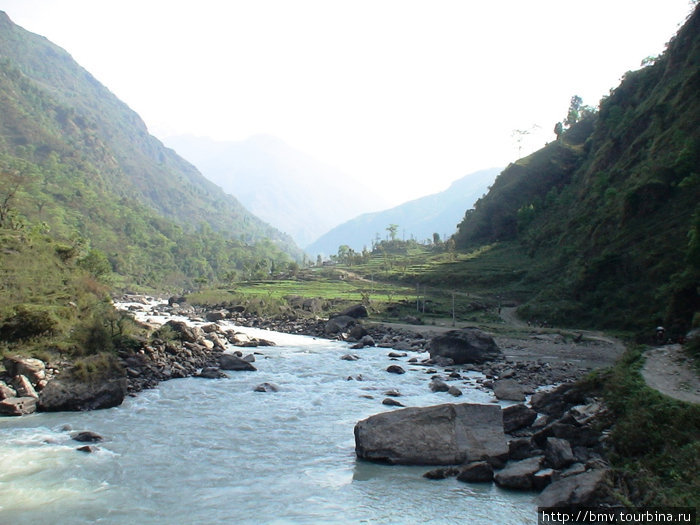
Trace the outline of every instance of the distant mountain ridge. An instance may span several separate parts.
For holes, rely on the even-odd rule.
[[[453,182],[449,188],[441,192],[416,199],[387,210],[361,215],[334,228],[305,248],[310,255],[322,254],[327,256],[337,253],[338,247],[345,244],[356,251],[360,251],[365,247],[370,247],[378,234],[383,239],[390,224],[398,224],[398,237],[413,238],[419,241],[433,238],[433,234],[437,233],[444,239],[453,234],[464,213],[465,207],[471,207],[476,200],[484,194],[500,172],[502,168],[491,168],[478,171]]]
[[[333,227],[368,210],[380,209],[385,201],[377,192],[353,180],[336,168],[330,167],[295,149],[279,138],[267,135],[257,135],[242,141],[218,141],[208,138],[182,135],[167,137],[164,141],[196,166],[205,176],[228,192],[235,195],[252,213],[293,237],[299,246],[305,246]]]

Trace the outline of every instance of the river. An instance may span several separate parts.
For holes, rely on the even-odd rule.
[[[430,379],[424,368],[399,360],[408,373],[401,375],[387,373],[389,348],[350,349],[346,343],[239,328],[243,331],[275,341],[279,346],[257,348],[256,372],[229,372],[230,378],[216,380],[197,378],[170,380],[126,400],[120,407],[83,413],[42,413],[16,418],[0,418],[0,523],[25,524],[332,524],[463,524],[528,524],[537,522],[534,494],[502,490],[493,484],[465,484],[453,478],[434,482],[421,477],[430,467],[387,466],[358,461],[354,452],[353,427],[358,420],[392,408],[380,404],[387,390],[398,389],[405,406],[423,406],[454,402],[491,402],[490,395],[460,382],[465,395],[457,400],[446,393],[432,393],[427,386]],[[79,453],[70,433],[83,430],[95,431],[106,438],[95,454]],[[256,385],[268,381],[281,387],[278,392],[253,392]],[[349,351],[361,357],[356,362],[339,359]],[[364,380],[347,379],[361,375]]]

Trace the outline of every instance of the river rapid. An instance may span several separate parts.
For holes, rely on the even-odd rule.
[[[428,387],[431,376],[423,367],[405,362],[416,353],[398,360],[408,373],[401,375],[386,373],[390,349],[374,347],[351,351],[346,343],[222,325],[276,342],[278,346],[257,348],[256,372],[229,372],[229,379],[192,378],[171,380],[128,399],[119,407],[82,413],[41,413],[15,418],[0,418],[0,523],[27,524],[321,524],[420,524],[536,524],[535,493],[502,490],[494,484],[466,484],[452,478],[435,482],[421,477],[430,467],[388,466],[359,461],[355,458],[353,428],[357,421],[392,408],[381,404],[387,390],[396,389],[403,395],[396,399],[408,407],[458,402],[491,403],[491,396],[463,382],[457,384],[465,393],[458,400],[446,393],[432,393]],[[105,436],[96,453],[88,454],[75,450],[83,444],[71,439],[70,433],[86,429]],[[254,388],[265,381],[279,385],[279,392],[254,392]],[[356,362],[339,359],[349,352],[361,357]]]

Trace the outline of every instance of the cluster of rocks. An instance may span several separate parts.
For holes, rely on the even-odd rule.
[[[609,468],[602,455],[605,437],[595,426],[605,419],[606,410],[599,400],[586,398],[586,393],[569,383],[547,393],[537,393],[531,401],[531,406],[520,404],[501,409],[499,405],[459,404],[446,404],[430,407],[412,407],[375,415],[357,423],[355,427],[356,453],[359,459],[395,464],[443,466],[425,473],[430,480],[454,477],[463,482],[492,482],[509,489],[542,491],[538,498],[538,504],[543,507],[590,506],[610,503]]]
[[[5,373],[0,379],[0,415],[23,415],[33,413],[36,409],[39,398],[39,394],[57,372],[56,369],[47,367],[43,361],[35,358],[12,356],[4,359],[3,364],[5,368]]]

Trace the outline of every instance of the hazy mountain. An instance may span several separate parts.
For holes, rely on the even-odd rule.
[[[199,168],[205,176],[239,199],[252,212],[277,228],[291,235],[300,246],[306,245],[334,226],[365,211],[379,209],[385,201],[381,196],[336,169],[326,165],[293,148],[280,139],[266,135],[255,136],[240,142],[223,142],[205,138],[184,135],[165,138],[165,142]]]
[[[73,60],[69,54],[43,37],[31,33],[12,23],[4,12],[0,13],[0,195],[3,199],[12,190],[8,212],[14,228],[44,225],[54,239],[75,244],[76,248],[88,246],[98,248],[106,254],[114,270],[129,279],[155,284],[159,277],[181,275],[211,279],[252,265],[250,257],[278,257],[280,249],[300,258],[301,253],[291,239],[253,215],[236,200],[200,174],[193,166],[149,134],[141,118]]]
[[[384,239],[387,228],[392,223],[398,225],[398,236],[406,239],[413,238],[420,241],[433,238],[433,234],[437,233],[444,239],[455,232],[457,223],[463,218],[465,207],[471,207],[476,200],[483,195],[502,168],[490,168],[473,173],[456,181],[445,191],[413,200],[384,211],[363,214],[332,229],[307,247],[306,252],[312,255],[320,254],[329,255],[337,253],[338,247],[345,244],[357,252],[371,246],[377,235]]]

